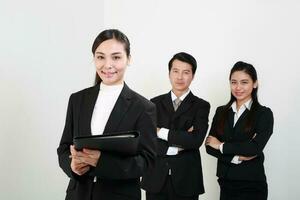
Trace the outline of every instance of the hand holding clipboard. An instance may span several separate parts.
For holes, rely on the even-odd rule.
[[[79,136],[74,138],[73,141],[76,150],[81,150],[84,148],[92,149],[96,149],[102,151],[104,151],[126,155],[133,155],[137,154],[137,152],[139,140],[140,135],[138,131],[128,131],[124,132],[119,132],[100,135],[84,136]]]

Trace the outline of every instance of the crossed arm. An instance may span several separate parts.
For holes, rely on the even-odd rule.
[[[220,149],[221,145],[221,144],[225,144],[221,142],[215,137],[210,135],[206,138],[205,143],[205,145],[209,146],[214,149],[216,150],[220,150],[220,153],[221,151],[221,149]],[[258,156],[256,155],[252,156],[248,156],[236,155],[238,159],[238,161],[248,161],[253,159]],[[253,138],[257,135],[255,134]]]
[[[261,113],[258,117],[257,122],[255,125],[255,129],[256,133],[250,141],[239,142],[235,142],[225,141],[221,146],[222,142],[217,138],[216,132],[217,122],[218,109],[214,117],[211,129],[209,135],[206,140],[206,149],[207,153],[211,155],[216,157],[222,161],[227,162],[231,162],[234,156],[239,156],[239,161],[247,161],[253,159],[257,156],[262,153],[263,150],[273,131],[273,115],[272,111],[268,108],[267,108],[261,112]],[[222,151],[219,149],[222,145]]]

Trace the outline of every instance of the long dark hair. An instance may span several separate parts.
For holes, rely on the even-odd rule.
[[[129,40],[125,34],[120,31],[116,29],[109,29],[102,31],[95,39],[92,46],[92,50],[93,56],[95,56],[95,52],[99,45],[103,42],[110,39],[114,39],[123,44],[127,57],[130,57],[130,44]],[[101,79],[97,73],[96,71],[95,81],[95,85],[100,83],[101,81]]]
[[[251,64],[240,61],[236,63],[235,63],[231,70],[229,78],[229,80],[231,80],[232,74],[237,71],[242,71],[250,76],[254,84],[257,80],[257,73],[255,69]],[[245,125],[244,130],[247,133],[249,133],[251,129],[252,125],[254,121],[254,115],[257,109],[260,105],[257,97],[258,87],[254,88],[253,89],[251,95],[253,101],[251,107],[251,108],[248,114],[248,118]],[[218,134],[222,134],[224,130],[225,122],[227,120],[229,111],[233,102],[237,99],[233,96],[232,92],[231,94],[230,100],[225,106],[223,112],[221,115],[219,126],[217,130]]]

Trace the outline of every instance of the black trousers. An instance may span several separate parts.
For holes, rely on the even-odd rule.
[[[162,189],[159,193],[152,193],[146,192],[146,200],[198,200],[198,195],[192,196],[183,196],[176,194],[176,192],[173,187],[172,183],[171,176],[168,176],[166,179],[165,183]]]
[[[106,182],[100,180],[95,183],[92,184],[94,184],[92,190],[92,200],[141,200],[141,192],[139,187],[138,191],[132,191],[132,193],[130,194],[125,194],[118,189],[118,184],[113,186],[106,181]],[[121,184],[119,187],[122,187]]]
[[[236,181],[219,178],[218,180],[220,187],[220,200],[267,200],[268,192],[268,187],[266,181]]]

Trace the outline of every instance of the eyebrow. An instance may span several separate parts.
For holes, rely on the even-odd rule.
[[[249,79],[242,79],[242,80],[238,80],[240,81],[249,81]],[[234,79],[229,80],[232,81],[239,81],[235,79]]]
[[[193,70],[189,69],[185,69],[187,70],[182,70],[184,72],[191,72]],[[180,70],[179,68],[173,67],[172,66],[172,70]]]
[[[122,52],[115,52],[110,55],[115,55],[122,54]],[[106,54],[102,52],[95,52],[95,54],[99,54],[104,55]]]

